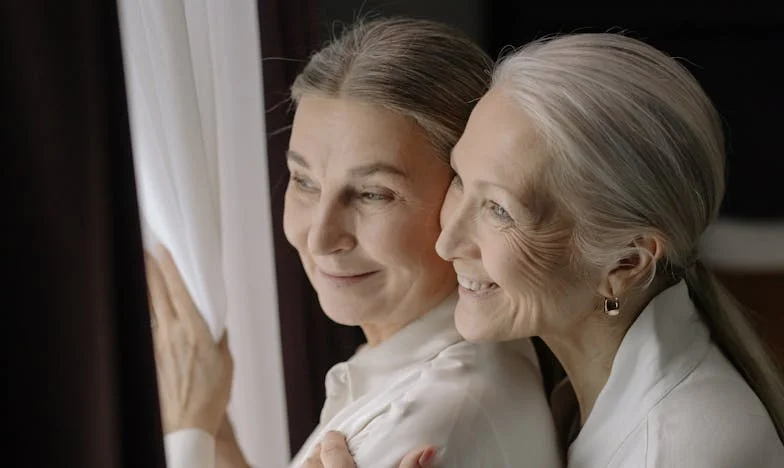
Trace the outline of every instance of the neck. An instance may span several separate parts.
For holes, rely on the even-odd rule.
[[[428,300],[419,300],[413,305],[408,301],[403,301],[400,306],[388,314],[387,313],[384,321],[368,322],[359,324],[367,340],[367,346],[372,347],[376,346],[385,341],[407,326],[411,323],[421,318],[444,301],[454,290],[454,285],[448,285],[442,289],[444,290],[430,296]]]
[[[610,323],[602,317],[591,317],[583,322],[570,333],[544,336],[542,338],[564,368],[575,394],[579,408],[581,425],[585,423],[601,391],[608,380],[612,367],[612,363],[630,322],[625,326]]]
[[[651,287],[648,291],[637,296],[628,297],[621,305],[621,314],[616,317],[610,317],[601,310],[595,310],[579,323],[572,324],[565,333],[556,333],[541,337],[552,351],[563,367],[573,388],[579,406],[581,426],[585,423],[593,408],[600,393],[608,381],[616,354],[628,330],[651,299],[661,290],[657,287]]]

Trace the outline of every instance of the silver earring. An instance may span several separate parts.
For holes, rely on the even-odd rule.
[[[620,300],[616,297],[611,298],[605,298],[604,305],[605,313],[610,316],[614,317],[619,315],[620,311]]]

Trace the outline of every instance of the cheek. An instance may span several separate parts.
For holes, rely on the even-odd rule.
[[[501,266],[514,284],[541,292],[552,292],[560,289],[569,270],[569,241],[571,233],[568,227],[553,225],[545,226],[526,232],[519,230],[513,230],[505,233],[503,241],[499,243],[507,254],[502,257],[503,261]]]
[[[372,220],[367,220],[361,224],[361,241],[366,252],[387,264],[406,265],[409,269],[414,269],[420,266],[432,265],[433,261],[441,261],[435,252],[435,243],[440,231],[438,220],[438,210],[431,210],[424,212],[417,210],[407,211],[389,212],[385,213]]]

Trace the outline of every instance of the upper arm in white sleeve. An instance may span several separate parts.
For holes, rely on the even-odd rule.
[[[215,468],[215,441],[213,437],[205,431],[198,429],[185,429],[165,435],[164,442],[167,465],[168,468]]]
[[[440,394],[439,398],[429,398],[420,394],[390,403],[386,411],[375,418],[358,433],[349,440],[349,445],[354,455],[357,468],[396,468],[403,457],[410,451],[425,445],[432,445],[446,450],[456,425],[465,413],[474,411],[473,405],[461,399],[458,395],[448,395]],[[433,394],[439,394],[439,389],[433,389]]]
[[[527,404],[523,394],[516,403],[501,399],[500,405],[492,399],[498,395],[489,389],[465,389],[440,382],[429,386],[423,386],[408,394],[404,399],[391,403],[385,412],[375,419],[348,441],[358,468],[395,468],[407,453],[424,445],[432,445],[440,449],[436,466],[447,466],[451,468],[489,466],[496,468],[509,468],[521,466],[521,462],[530,462],[532,466],[547,468],[560,466],[560,458],[554,437],[548,435],[552,427],[549,411],[544,403]]]

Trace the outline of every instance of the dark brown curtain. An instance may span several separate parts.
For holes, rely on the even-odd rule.
[[[0,3],[0,63],[2,67],[3,157],[2,184],[4,195],[3,249],[5,334],[10,350],[7,360],[5,384],[10,415],[4,421],[10,435],[3,458],[7,466],[52,467],[165,467],[147,305],[147,301],[115,1],[85,0],[66,2],[27,0]]]
[[[292,114],[289,99],[289,87],[311,54],[323,41],[323,34],[327,29],[319,17],[316,0],[259,0],[259,9],[266,118],[269,173],[271,190],[276,270],[290,443],[292,454],[297,452],[317,423],[325,396],[324,377],[330,366],[351,356],[364,339],[359,328],[340,326],[330,321],[324,314],[304,272],[296,252],[285,239],[282,228],[283,201],[288,177],[285,155],[288,144]]]

